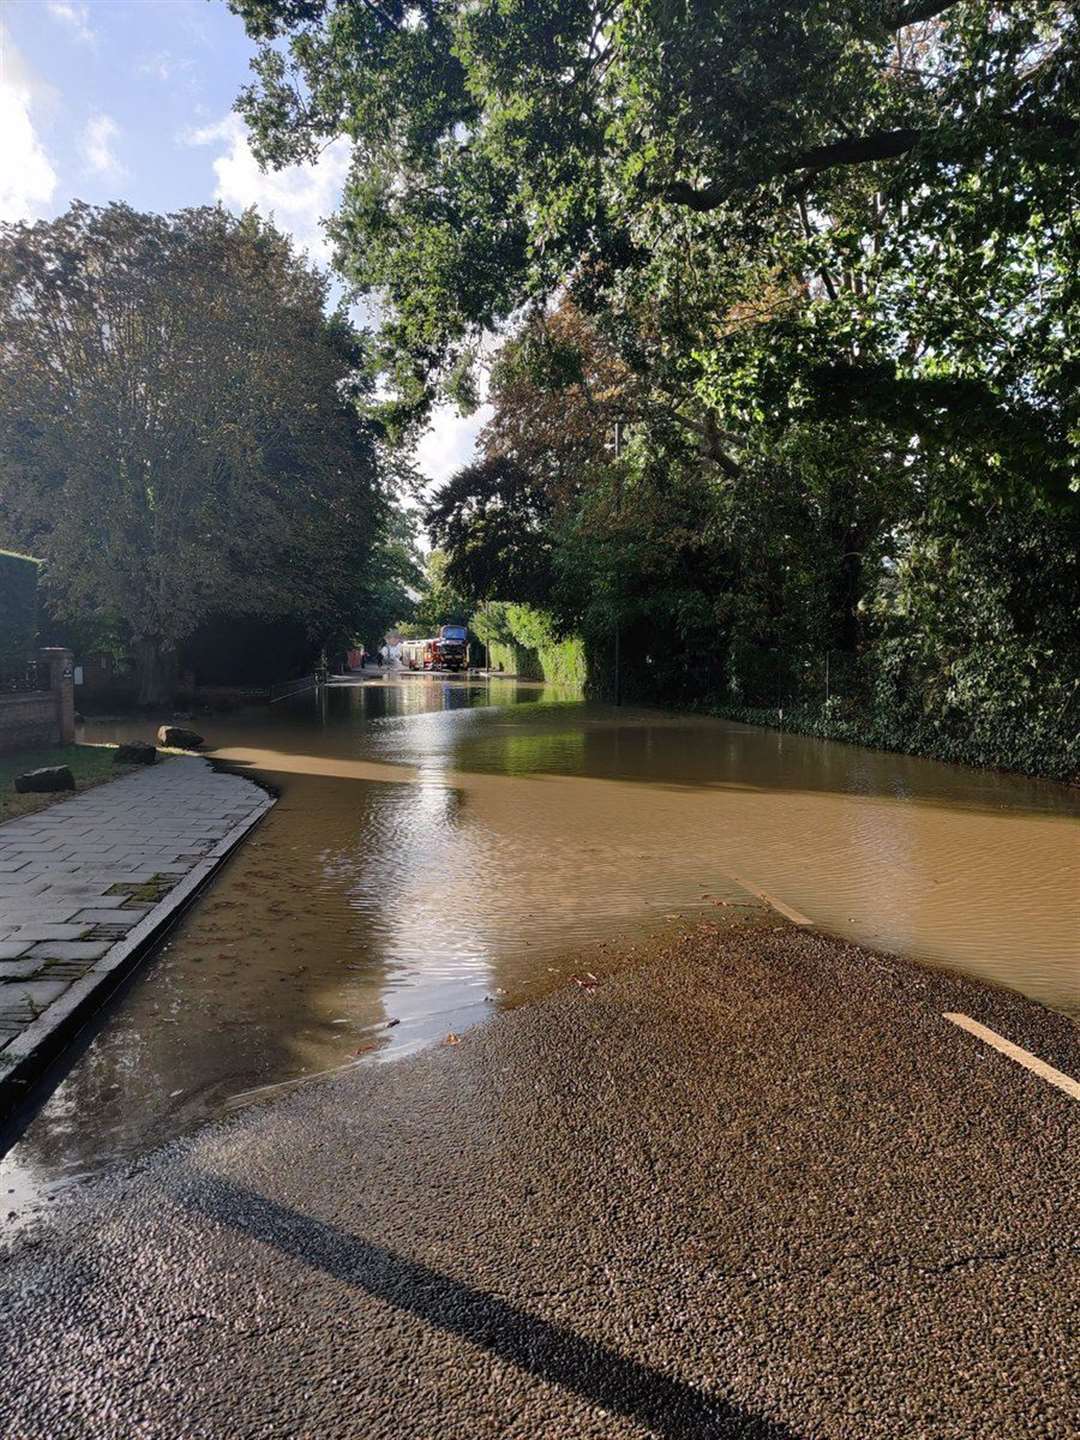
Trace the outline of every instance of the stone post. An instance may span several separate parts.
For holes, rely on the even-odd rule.
[[[57,715],[59,730],[59,743],[63,745],[73,744],[75,736],[75,713],[73,652],[65,647],[44,647],[39,652],[39,659],[47,668],[49,690],[56,696]]]

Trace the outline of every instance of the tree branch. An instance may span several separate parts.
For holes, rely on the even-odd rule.
[[[811,225],[804,195],[798,195],[798,210],[805,237],[808,241],[814,238],[814,232]],[[834,303],[837,299],[837,292],[831,276],[826,268],[821,266],[819,273],[829,298]]]
[[[898,30],[910,25],[922,22],[934,18],[956,4],[959,0],[909,0],[908,4],[900,6],[885,19],[890,29]]]
[[[698,188],[685,181],[675,181],[663,188],[662,197],[671,203],[685,206],[700,213],[718,208],[743,183],[757,183],[807,170],[818,172],[840,166],[857,165],[902,157],[912,151],[921,140],[939,133],[936,127],[876,131],[815,147],[775,160],[755,181],[731,182]],[[1080,133],[1080,123],[1062,111],[1043,110],[1036,113],[1017,112],[996,117],[996,122],[1034,135],[1041,131],[1058,140],[1072,140]]]
[[[737,478],[741,473],[741,467],[725,450],[721,444],[721,434],[711,411],[706,411],[703,424],[692,426],[702,434],[702,453],[719,466],[722,471],[731,478]]]
[[[860,164],[885,159],[896,158],[911,151],[925,132],[911,128],[888,131],[877,131],[809,149],[775,161],[761,178],[768,179],[806,169],[820,170],[842,165]],[[720,205],[730,192],[730,187],[713,185],[699,189],[683,181],[675,181],[664,190],[664,198],[675,204],[681,204],[698,211],[709,211]]]

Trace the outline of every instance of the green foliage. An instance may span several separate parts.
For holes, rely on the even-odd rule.
[[[1080,734],[1074,721],[1063,715],[1057,724],[1052,716],[1042,716],[1034,725],[1022,716],[987,716],[976,733],[926,717],[912,724],[899,722],[883,707],[867,712],[836,704],[805,704],[781,707],[753,707],[703,701],[694,706],[723,718],[811,735],[822,738],[962,764],[1017,771],[1074,783],[1080,771]]]
[[[275,164],[301,157],[343,129],[354,138],[354,167],[335,230],[343,272],[386,304],[376,351],[402,434],[447,392],[468,396],[467,371],[490,330],[514,326],[494,366],[484,462],[438,495],[431,519],[467,598],[522,601],[554,617],[555,633],[584,636],[593,686],[609,691],[618,633],[626,694],[690,701],[706,693],[729,705],[806,707],[826,719],[942,753],[1068,773],[1076,711],[1080,433],[1078,206],[1080,13],[1056,0],[940,0],[799,0],[670,5],[570,0],[448,0],[432,6],[233,0],[261,47],[256,83],[240,99],[258,151]],[[613,423],[629,425],[631,442],[614,455]]]
[[[80,792],[130,773],[133,768],[114,764],[115,746],[105,744],[73,745],[49,746],[0,754],[0,822],[35,812],[66,798],[69,792],[19,793],[13,788],[16,777],[30,770],[43,767],[66,766],[70,769]]]
[[[361,639],[372,654],[379,650],[388,631],[413,612],[415,605],[412,596],[425,585],[423,559],[418,547],[417,525],[414,512],[390,505],[386,507],[381,525],[364,578],[362,596],[348,636],[342,634],[342,639]]]
[[[847,405],[917,431],[957,432],[956,397],[965,397],[967,438],[1041,453],[1044,485],[1059,485],[1072,471],[1078,417],[1070,320],[1077,301],[1074,169],[1079,128],[1075,84],[1080,18],[1055,0],[906,4],[899,0],[771,0],[684,6],[573,0],[441,0],[437,5],[231,0],[261,49],[240,104],[259,155],[275,165],[307,157],[344,130],[354,139],[356,161],[335,230],[344,273],[384,303],[383,359],[401,404],[423,410],[439,385],[457,387],[486,330],[568,283],[590,314],[637,328],[630,347],[693,421],[686,402],[695,391],[742,446],[792,412]],[[638,306],[650,311],[647,327],[631,319]]]
[[[537,652],[543,677],[546,682],[583,692],[589,683],[588,664],[583,641],[578,637],[571,637],[541,649]]]
[[[445,579],[456,591],[474,602],[490,598],[544,598],[550,589],[551,541],[547,526],[552,506],[545,491],[521,466],[507,457],[497,457],[465,467],[436,491],[426,507],[425,520],[434,543],[446,554]]]
[[[488,649],[488,657],[491,669],[504,674],[518,676],[527,679],[540,679],[538,658],[513,643],[493,642]]]
[[[528,678],[543,679],[538,655],[518,640],[510,623],[510,603],[503,601],[486,601],[472,616],[469,622],[470,628],[487,650],[487,661],[492,669]]]
[[[585,688],[588,679],[584,643],[579,636],[561,634],[552,613],[521,604],[495,601],[486,603],[471,617],[470,626],[482,643],[488,646],[492,667],[527,678],[542,679],[548,682],[580,690]]]
[[[32,658],[38,627],[38,603],[37,596],[40,562],[32,558],[0,549],[0,665],[18,665]]]
[[[7,358],[0,386],[1,515],[10,531],[47,558],[48,604],[63,619],[122,623],[143,669],[145,700],[159,698],[169,658],[207,615],[225,610],[268,618],[297,614],[319,638],[360,621],[382,574],[372,558],[390,517],[376,430],[356,413],[365,390],[363,342],[340,315],[325,318],[326,280],[294,255],[287,239],[251,212],[237,219],[218,207],[190,210],[164,218],[113,205],[98,210],[78,203],[55,220],[0,230],[0,311]]]
[[[507,602],[493,601],[484,603],[480,609],[474,612],[469,622],[470,627],[483,645],[511,647],[515,638],[509,620]]]
[[[456,590],[448,578],[448,558],[440,550],[432,550],[427,556],[424,573],[421,579],[422,593],[414,605],[412,621],[398,627],[401,633],[421,638],[433,635],[441,625],[449,623],[465,623],[470,609],[470,602]]]
[[[552,613],[526,605],[510,603],[506,608],[506,618],[516,644],[535,654],[541,677],[548,682],[584,690],[588,679],[584,643],[579,636],[561,634]]]

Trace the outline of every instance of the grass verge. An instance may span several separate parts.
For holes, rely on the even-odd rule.
[[[73,744],[25,750],[0,755],[0,822],[40,810],[55,802],[71,796],[71,791],[42,794],[18,794],[13,787],[17,775],[39,767],[66,765],[72,770],[78,792],[120,777],[139,767],[113,764],[113,757],[116,747],[112,745],[85,745]]]

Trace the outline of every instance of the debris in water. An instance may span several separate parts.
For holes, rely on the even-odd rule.
[[[168,1098],[175,1098],[185,1093],[182,1087],[171,1092],[170,1093]]]
[[[400,1020],[397,1018],[390,1018],[386,1023],[386,1028],[392,1028],[400,1024]]]

